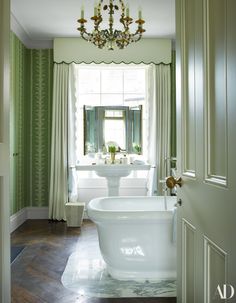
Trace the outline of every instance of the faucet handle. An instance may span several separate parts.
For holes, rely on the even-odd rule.
[[[167,176],[166,183],[167,187],[171,189],[172,189],[177,185],[179,185],[180,188],[183,184],[183,181],[181,177],[177,178],[172,177],[174,176],[169,176],[168,178]]]

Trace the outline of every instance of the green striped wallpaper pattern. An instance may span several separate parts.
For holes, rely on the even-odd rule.
[[[30,200],[32,206],[48,206],[49,175],[50,146],[51,124],[51,115],[52,93],[53,58],[52,50],[47,49],[45,50],[30,50],[30,66],[31,70],[30,73],[31,77],[30,82],[31,84],[30,89],[31,111],[30,136],[30,156],[31,168],[30,166],[31,192]]]
[[[52,49],[36,50],[27,49],[16,36],[14,33],[11,33],[11,130],[11,202],[11,214],[15,213],[26,206],[48,206],[49,163],[51,120],[52,82],[53,58],[53,53]]]
[[[11,168],[10,172],[11,188],[10,198],[11,206],[11,214],[12,214],[23,208],[27,205],[26,192],[26,185],[25,156],[25,141],[26,137],[25,130],[25,108],[26,104],[25,93],[26,95],[25,86],[26,62],[27,50],[15,35],[11,34],[11,52],[10,56],[11,64],[11,95],[10,118],[10,155],[11,159],[10,164]]]

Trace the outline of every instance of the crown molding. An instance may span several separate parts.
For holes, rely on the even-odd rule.
[[[16,35],[21,41],[25,46],[26,48],[33,49],[44,49],[53,48],[53,41],[51,40],[32,40],[29,35],[26,31],[18,21],[15,16],[11,13],[11,31],[15,33]]]

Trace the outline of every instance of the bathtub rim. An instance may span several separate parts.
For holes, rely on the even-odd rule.
[[[95,202],[105,199],[108,200],[112,199],[112,198],[120,200],[125,199],[137,199],[137,198],[141,199],[145,198],[146,199],[155,199],[158,197],[162,197],[163,200],[165,196],[137,196],[139,197],[133,196],[118,196],[120,197],[114,196],[116,197],[101,197],[93,199],[88,203],[87,208],[87,213],[89,218],[96,223],[101,222],[108,222],[112,221],[115,224],[115,220],[120,221],[129,221],[142,220],[150,222],[157,219],[160,221],[171,220],[173,219],[173,215],[175,207],[173,203],[173,208],[166,210],[131,210],[123,209],[125,210],[105,209],[99,208],[94,206]],[[176,197],[174,196],[167,196],[167,199],[171,197],[171,199],[176,200]],[[165,201],[160,201],[163,202]]]

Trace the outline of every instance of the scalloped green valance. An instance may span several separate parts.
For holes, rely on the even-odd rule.
[[[99,49],[95,47],[91,44],[87,42],[80,38],[56,38],[54,41],[54,62],[59,63],[63,62],[68,63],[74,62],[77,63],[88,63],[86,64],[95,63],[118,63],[116,64],[123,63],[129,64],[130,63],[141,64],[139,63],[149,64],[151,63],[158,64],[162,63],[167,64],[171,64],[171,39],[144,38],[137,43],[133,43],[126,48],[127,49],[110,51],[106,49]]]

